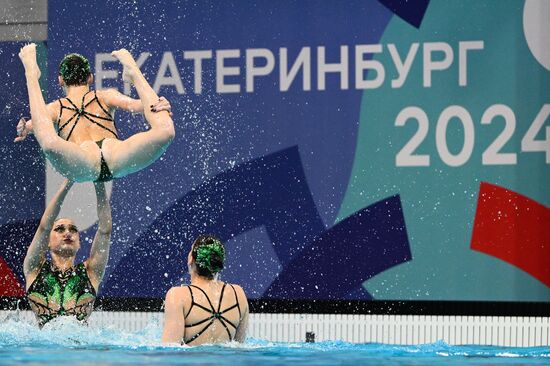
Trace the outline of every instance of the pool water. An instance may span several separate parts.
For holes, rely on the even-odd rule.
[[[209,345],[193,347],[172,345],[162,345],[159,341],[161,329],[155,324],[133,334],[114,329],[81,326],[70,318],[53,321],[40,330],[33,324],[19,320],[7,319],[0,323],[0,365],[57,365],[61,364],[76,365],[173,365],[177,364],[194,365],[288,365],[292,364],[309,365],[434,365],[445,361],[447,365],[535,365],[550,364],[550,347],[514,348],[479,346],[450,346],[443,342],[414,346],[401,346],[378,344],[353,344],[339,341],[312,343],[275,343],[251,338],[244,344],[232,343],[221,345]]]

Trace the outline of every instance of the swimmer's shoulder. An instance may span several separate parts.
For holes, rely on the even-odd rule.
[[[187,286],[176,286],[169,289],[166,294],[165,301],[166,304],[172,304],[176,303],[182,305],[186,302],[188,301],[189,294],[189,290],[186,289]]]
[[[234,288],[238,298],[239,302],[246,302],[247,300],[247,298],[244,290],[241,286],[237,284],[232,284],[228,283],[226,284]]]
[[[107,97],[119,92],[114,88],[105,88],[103,89],[95,89],[94,91],[98,98]]]
[[[121,94],[117,89],[113,88],[107,88],[103,89],[100,89],[94,90],[94,92],[98,99],[99,99],[100,103],[104,104],[110,107],[112,103],[111,102],[114,98],[118,97]]]
[[[182,298],[187,298],[191,296],[190,294],[189,285],[182,285],[178,286],[175,286],[169,289],[167,293],[167,296]]]
[[[58,99],[51,102],[46,105],[48,113],[49,116],[52,121],[57,122],[59,117],[60,107],[60,99]]]
[[[188,292],[187,287],[189,286],[185,285],[180,285],[182,286],[175,286],[171,288],[167,291],[167,297],[170,296],[174,297],[175,296],[179,296],[185,293],[186,292]]]

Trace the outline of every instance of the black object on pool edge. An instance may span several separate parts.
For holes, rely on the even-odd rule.
[[[315,333],[313,332],[306,332],[305,342],[308,343],[315,343]]]

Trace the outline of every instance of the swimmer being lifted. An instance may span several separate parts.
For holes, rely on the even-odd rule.
[[[130,98],[113,89],[93,91],[88,89],[93,80],[88,61],[80,55],[72,54],[65,57],[60,66],[60,75],[59,80],[62,86],[66,87],[67,97],[46,105],[39,86],[40,71],[36,59],[36,44],[28,44],[21,49],[19,56],[24,66],[29,98],[32,128],[38,142],[47,158],[58,172],[72,181],[80,182],[91,181],[105,181],[122,177],[145,168],[161,156],[173,140],[175,133],[169,104],[166,100],[160,99],[144,78],[131,54],[125,48],[111,53],[124,66],[123,79],[135,86],[140,100]],[[142,111],[151,128],[144,132],[138,133],[122,141],[118,139],[112,115],[115,108],[136,112]],[[25,135],[26,131],[25,126],[18,126],[19,133]]]

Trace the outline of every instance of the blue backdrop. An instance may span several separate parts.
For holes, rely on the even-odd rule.
[[[550,301],[550,271],[545,260],[548,253],[550,135],[548,131],[550,61],[537,41],[549,36],[538,16],[540,3],[498,0],[449,2],[371,0],[342,2],[292,1],[200,1],[167,1],[157,4],[144,1],[102,0],[87,4],[50,0],[48,43],[40,46],[44,73],[49,101],[64,96],[56,83],[58,62],[66,53],[77,52],[91,59],[96,88],[113,87],[135,96],[135,92],[120,80],[120,65],[108,54],[123,46],[133,53],[152,86],[172,103],[177,137],[162,158],[143,171],[113,182],[111,198],[114,222],[111,257],[100,292],[103,296],[162,297],[169,287],[187,281],[186,255],[197,234],[214,233],[227,243],[228,261],[222,279],[242,284],[251,298],[330,299]],[[21,262],[49,193],[56,184],[33,139],[14,146],[11,141],[18,116],[27,114],[22,69],[15,55],[21,44],[3,44],[1,61],[11,90],[1,97],[6,100],[2,163],[10,179],[2,181],[2,205],[0,233],[0,275],[6,267],[22,282]],[[82,194],[65,206],[90,213],[79,260],[86,258],[94,231],[94,198]],[[148,127],[142,116],[118,112],[115,118],[122,138]]]

